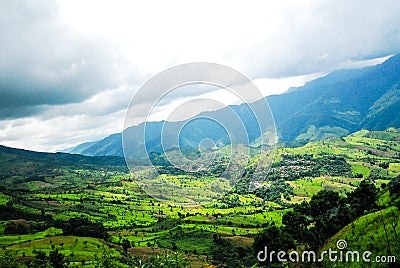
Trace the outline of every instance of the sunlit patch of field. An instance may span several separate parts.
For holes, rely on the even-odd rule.
[[[0,205],[6,205],[7,203],[7,202],[12,198],[2,193],[0,193]]]
[[[55,248],[59,249],[60,253],[64,254],[69,261],[73,261],[92,260],[96,258],[100,258],[103,249],[107,246],[101,241],[99,239],[87,237],[67,236],[55,236],[53,237],[46,237],[46,238],[29,241],[19,244],[7,247],[8,250],[13,251],[19,256],[34,256],[34,251],[39,251],[44,252],[47,254]],[[117,256],[121,256],[120,252],[112,248],[112,255]]]
[[[233,245],[244,246],[252,246],[254,239],[250,237],[238,236],[228,236],[230,237],[225,237],[225,239],[231,242],[232,242]]]
[[[0,246],[7,246],[24,243],[28,241],[32,241],[43,238],[50,237],[62,234],[62,230],[52,227],[44,231],[35,233],[34,234],[18,235],[14,235],[0,236]]]
[[[148,178],[143,178],[138,182],[148,194],[156,198],[177,204],[187,205],[190,204],[205,204],[221,198],[225,193],[229,191],[232,187],[227,179],[210,176],[205,176],[197,177],[189,175],[180,175],[162,174],[154,178],[146,179]]]
[[[397,173],[397,175],[400,174],[400,159],[399,162],[393,163],[389,163],[389,166],[388,171],[392,174],[396,175]]]
[[[287,181],[288,184],[293,187],[293,189],[295,196],[291,197],[291,201],[285,200],[288,202],[295,203],[299,203],[303,201],[309,201],[311,197],[317,193],[322,190],[330,190],[338,192],[343,195],[354,190],[357,185],[362,181],[362,178],[353,178],[331,177],[325,177],[311,178],[306,178],[294,181]]]
[[[367,166],[367,164],[359,162],[351,162],[352,172],[354,175],[359,174],[360,174],[365,178],[369,177],[371,172],[370,167]]]

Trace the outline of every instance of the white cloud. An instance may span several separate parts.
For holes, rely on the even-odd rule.
[[[0,47],[0,143],[11,146],[42,150],[56,150],[86,141],[98,139],[122,129],[124,111],[134,93],[145,80],[156,73],[177,64],[196,61],[208,61],[228,65],[249,76],[260,89],[263,95],[277,94],[335,69],[364,66],[379,62],[370,59],[398,53],[400,46],[400,4],[397,0],[385,1],[312,1],[229,1],[154,1],[60,0],[56,2],[43,0],[38,2],[22,1],[10,1],[3,5],[0,11],[0,34],[3,38]],[[231,101],[222,89],[210,93],[195,95]],[[171,105],[169,98],[159,114],[171,109],[188,96],[183,96]]]
[[[105,116],[93,118],[92,116],[85,115],[63,116],[58,116],[44,120],[32,117],[1,121],[0,139],[2,140],[1,144],[12,147],[22,148],[40,151],[50,151],[55,152],[71,146],[77,145],[85,141],[89,141],[101,139],[109,134],[118,132],[122,130],[123,118],[125,111],[122,110]]]

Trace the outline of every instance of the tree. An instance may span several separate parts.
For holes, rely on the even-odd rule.
[[[394,200],[394,204],[400,211],[400,175],[390,181],[388,185],[389,187],[390,197],[391,195],[392,200]]]
[[[112,254],[108,247],[104,246],[102,252],[102,253],[96,260],[96,267],[103,268],[114,268],[123,267],[120,262],[118,262],[114,257],[113,259]]]
[[[23,263],[18,262],[17,257],[9,251],[4,249],[1,249],[0,247],[0,268],[7,268],[22,267],[28,267]]]
[[[23,219],[19,219],[21,220],[17,220],[7,223],[4,230],[4,234],[26,234],[30,233],[31,229],[31,226],[29,222]]]
[[[312,197],[310,203],[309,201],[310,209],[310,214],[314,219],[319,218],[327,219],[331,218],[334,213],[335,215],[335,210],[339,205],[341,199],[338,193],[336,192],[326,190],[322,190]]]
[[[108,234],[106,229],[102,223],[100,222],[92,222],[85,218],[81,217],[79,218],[71,218],[66,222],[61,222],[57,224],[60,225],[55,227],[63,228],[62,229],[64,234],[67,235],[73,235],[90,237],[107,239],[109,235]]]
[[[289,234],[273,224],[268,226],[255,236],[253,245],[253,249],[255,257],[261,252],[265,252],[265,248],[267,246],[268,252],[275,251],[275,252],[284,251],[286,252],[291,249],[295,248],[293,237]],[[277,258],[269,259],[269,256],[267,256],[266,260],[261,262],[262,266],[263,265],[279,264]]]
[[[356,217],[362,216],[365,212],[368,212],[377,207],[376,203],[378,191],[374,184],[364,179],[357,188],[350,194],[348,198],[350,206]]]
[[[173,242],[172,245],[172,249],[173,251],[177,251],[178,249],[178,248],[175,242]]]
[[[66,267],[65,264],[65,256],[56,249],[53,249],[49,254],[47,257],[45,252],[38,251],[34,251],[35,256],[33,260],[29,263],[29,267],[36,268],[62,268]]]
[[[122,246],[124,250],[125,254],[130,247],[131,249],[131,244],[130,240],[126,239],[123,239],[122,242]]]
[[[291,235],[296,241],[300,243],[304,243],[307,241],[308,235],[308,227],[310,222],[306,215],[300,213],[296,211],[289,211],[283,216],[282,221],[283,226],[284,224],[283,231],[284,231]]]
[[[53,268],[61,268],[65,267],[64,262],[65,264],[65,256],[56,249],[55,250],[50,252],[49,255],[49,261]]]

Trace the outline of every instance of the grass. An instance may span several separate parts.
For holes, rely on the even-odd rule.
[[[293,187],[295,197],[292,198],[291,203],[297,203],[310,200],[311,197],[317,193],[322,190],[330,190],[338,192],[343,195],[354,190],[355,186],[363,179],[357,178],[328,177],[324,177],[312,178],[305,178],[294,181],[287,181],[288,184]]]
[[[369,177],[371,172],[370,168],[365,165],[366,164],[361,163],[357,162],[359,163],[351,163],[352,172],[354,175],[357,174],[362,174],[363,178],[365,178]]]
[[[391,193],[387,190],[384,190],[382,194],[381,193],[376,203],[381,207],[389,207],[391,203],[392,205],[394,201],[390,194]]]
[[[60,252],[69,258],[69,261],[73,261],[92,260],[97,257],[101,257],[102,248],[107,247],[104,243],[97,239],[93,238],[86,237],[68,236],[56,236],[54,237],[49,237],[32,241],[26,242],[8,247],[7,249],[15,252],[21,257],[23,253],[26,256],[34,256],[34,251],[41,251],[47,253],[47,254],[55,248],[58,248]],[[114,256],[121,256],[121,254],[113,248],[112,252]]]
[[[7,221],[0,221],[0,235],[4,235],[4,231],[7,223],[9,222]]]
[[[395,176],[399,174],[400,174],[400,162],[396,162],[392,163],[389,163],[389,166],[388,171]]]
[[[0,193],[0,205],[6,205],[8,201],[10,201],[11,198],[8,196],[2,193]]]
[[[400,224],[400,213],[396,207],[390,207],[380,211],[363,216],[348,225],[327,241],[324,250],[329,248],[336,249],[336,242],[341,239],[346,240],[347,244],[346,251],[352,251],[357,250],[361,254],[366,251],[373,252],[370,258],[373,262],[376,256],[385,256],[394,255],[397,261],[400,260],[400,241],[397,236],[400,234],[400,229],[396,227],[396,232],[393,224]],[[352,263],[352,262],[344,264],[340,262],[330,263],[326,262],[326,267],[358,267],[366,265],[366,263]]]
[[[45,238],[50,236],[54,236],[62,234],[62,230],[52,227],[44,231],[35,233],[34,234],[20,235],[14,235],[0,236],[0,246],[8,246],[23,243],[29,241],[33,241],[39,239]]]
[[[174,243],[179,251],[180,250],[186,253],[197,255],[199,254],[206,255],[210,254],[209,250],[212,243],[213,243],[213,239],[211,233],[196,230],[191,233],[187,233],[183,236],[172,238],[166,238],[161,240],[157,240],[157,245],[164,248],[172,249]]]
[[[224,216],[216,221],[220,224],[231,226],[252,226],[252,228],[259,227],[266,223],[274,222],[276,225],[280,226],[282,223],[282,218],[285,213],[292,209],[287,209],[283,210],[276,210],[265,212],[258,213],[247,215],[240,214],[238,215],[234,215]]]

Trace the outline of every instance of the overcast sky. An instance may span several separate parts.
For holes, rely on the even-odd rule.
[[[280,93],[289,87],[302,85],[306,81],[339,68],[357,66],[379,62],[370,60],[400,52],[400,4],[399,0],[387,1],[298,1],[139,1],[77,1],[69,0],[5,1],[1,3],[0,18],[0,144],[16,147],[44,151],[55,151],[87,141],[96,140],[122,130],[125,110],[134,93],[146,79],[166,68],[179,64],[197,61],[214,62],[227,65],[247,75],[259,86],[264,95]]]

